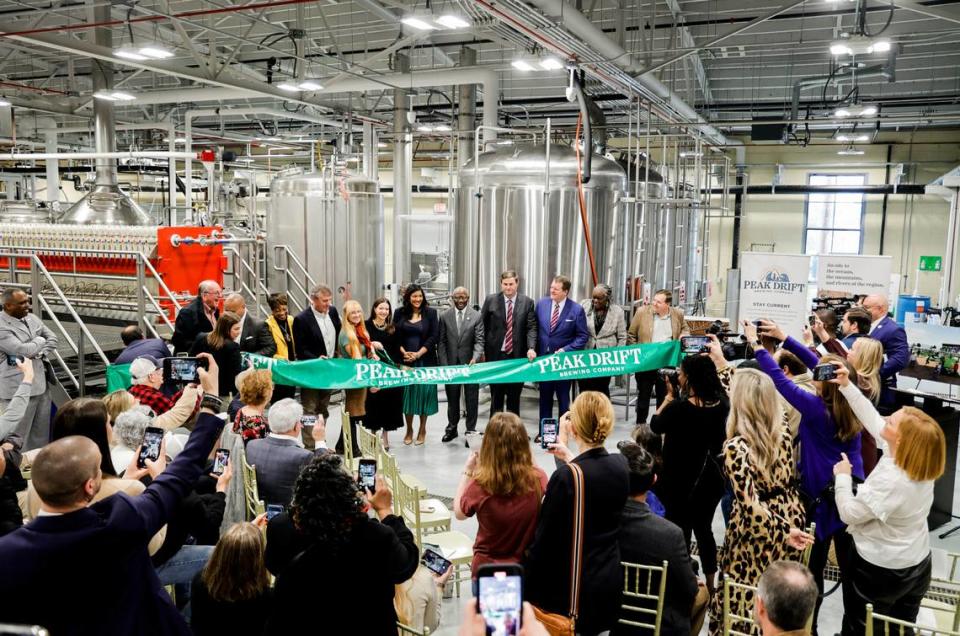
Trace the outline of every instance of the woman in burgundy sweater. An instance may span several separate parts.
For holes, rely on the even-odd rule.
[[[472,568],[474,575],[481,564],[496,562],[520,562],[526,549],[534,537],[540,505],[548,480],[545,472],[533,463],[528,434],[519,417],[509,412],[501,412],[494,415],[487,425],[479,455],[472,453],[465,466],[454,501],[454,512],[459,521],[475,515],[480,523],[475,543]]]

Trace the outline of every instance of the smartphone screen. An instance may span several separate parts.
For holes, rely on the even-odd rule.
[[[698,354],[705,351],[710,342],[709,338],[705,336],[683,336],[680,338],[682,351],[685,354]]]
[[[824,381],[836,378],[836,368],[831,364],[817,365],[813,370],[813,379],[819,381]]]
[[[186,357],[177,357],[175,358],[164,358],[164,378],[165,382],[179,383],[195,383],[199,382],[199,375],[197,371],[198,367],[207,367],[202,359]]]
[[[163,429],[155,427],[149,427],[145,430],[137,465],[141,468],[146,467],[146,460],[157,461],[160,456],[160,448],[164,433]]]
[[[8,365],[12,366],[16,366],[18,362],[22,360],[21,356],[11,355],[8,354],[6,357]]]
[[[216,450],[212,473],[217,475],[221,475],[229,464],[230,450],[221,448]]]
[[[364,490],[375,491],[375,478],[377,466],[375,459],[360,459],[358,470],[359,476],[359,485]]]
[[[482,567],[478,572],[477,587],[478,612],[483,616],[488,634],[516,635],[520,632],[522,611],[522,567],[514,564],[490,564]]]
[[[284,512],[284,506],[277,504],[268,504],[266,507],[266,517],[267,521],[271,520],[278,515]]]
[[[549,444],[557,443],[559,426],[557,418],[545,418],[541,420],[541,447],[547,449]]]
[[[305,414],[301,416],[300,420],[303,426],[315,426],[317,419],[317,415],[309,414]]]
[[[424,552],[422,562],[427,568],[439,575],[443,574],[451,564],[451,561],[446,559],[436,552],[427,548]]]

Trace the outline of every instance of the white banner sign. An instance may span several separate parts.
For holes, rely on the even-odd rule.
[[[892,263],[892,256],[825,255],[819,255],[817,267],[817,291],[819,295],[828,292],[840,292],[850,294],[887,294],[890,286]]]
[[[770,253],[744,252],[741,259],[740,296],[740,320],[770,319],[780,325],[787,334],[800,340],[809,312],[807,292],[810,262],[810,256]]]

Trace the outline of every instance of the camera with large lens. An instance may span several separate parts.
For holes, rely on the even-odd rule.
[[[726,360],[730,361],[751,359],[753,356],[744,335],[726,329],[721,320],[716,320],[705,329],[707,334],[715,335],[721,344],[721,349]]]

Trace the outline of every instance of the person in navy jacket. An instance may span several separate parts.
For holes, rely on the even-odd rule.
[[[873,320],[869,336],[881,342],[884,351],[885,359],[880,371],[880,375],[887,387],[896,387],[896,375],[908,366],[910,359],[910,348],[904,328],[888,317],[889,303],[886,297],[882,295],[871,295],[864,298],[862,306],[869,311]]]
[[[566,276],[558,275],[551,281],[549,296],[540,299],[536,306],[536,314],[538,325],[537,351],[538,357],[566,351],[582,350],[588,341],[589,337],[585,312],[579,304],[568,298],[572,282]],[[570,395],[570,381],[540,382],[540,419],[552,417],[554,395],[556,395],[559,406],[559,416],[569,411]]]
[[[32,466],[32,480],[42,503],[38,518],[0,539],[0,599],[0,623],[40,624],[57,636],[124,634],[190,635],[190,628],[161,585],[148,553],[148,540],[169,521],[171,514],[204,472],[208,456],[222,431],[223,421],[215,415],[219,411],[218,368],[210,355],[204,353],[210,368],[199,370],[204,397],[195,429],[177,459],[163,471],[164,460],[147,461],[147,469],[135,472],[157,474],[145,491],[134,498],[121,492],[89,505],[101,485],[100,452],[95,444],[82,436],[68,436],[41,449]]]

